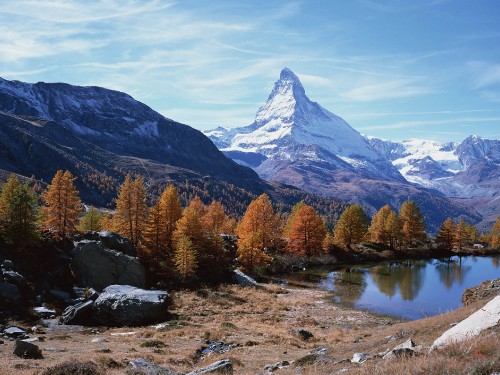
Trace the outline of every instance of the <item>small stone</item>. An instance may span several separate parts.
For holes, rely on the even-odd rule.
[[[109,348],[105,347],[101,347],[95,350],[98,352],[103,353],[109,353],[112,351]]]
[[[352,358],[351,361],[353,363],[362,363],[371,358],[372,357],[370,354],[364,353],[355,353]]]
[[[298,329],[298,330],[293,331],[293,334],[303,340],[306,341],[307,341],[315,336],[310,332],[306,330],[302,329]]]
[[[42,350],[46,351],[53,352],[64,352],[68,351],[66,349],[54,346],[48,346],[50,347],[46,347]]]
[[[223,359],[225,360],[218,361],[200,369],[190,372],[184,375],[195,375],[214,374],[218,374],[233,375],[233,367],[232,362],[228,359]]]
[[[18,338],[27,336],[27,332],[24,330],[17,327],[9,327],[3,331],[3,334],[8,337],[14,338]]]
[[[107,342],[109,341],[104,338],[95,338],[91,340],[91,343],[102,343]]]
[[[52,309],[49,309],[43,306],[38,306],[40,307],[34,307],[33,309],[36,314],[40,317],[46,319],[54,318],[56,313],[56,311]]]
[[[16,340],[15,342],[13,354],[19,357],[29,359],[39,359],[43,358],[42,353],[39,347],[33,343],[21,340]]]

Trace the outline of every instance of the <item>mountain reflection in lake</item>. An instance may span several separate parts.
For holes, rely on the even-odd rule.
[[[471,257],[453,258],[448,261],[417,261],[395,262],[372,266],[359,266],[341,269],[327,274],[320,282],[320,287],[332,291],[335,302],[346,304],[365,309],[378,313],[387,314],[408,319],[417,319],[440,314],[461,307],[461,297],[464,289],[477,285],[486,280],[500,278],[500,256],[494,257]]]

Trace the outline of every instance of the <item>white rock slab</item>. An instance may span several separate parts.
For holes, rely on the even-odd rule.
[[[468,338],[476,336],[484,330],[497,325],[500,319],[500,296],[497,296],[483,307],[447,331],[440,337],[434,341],[431,350],[450,344],[454,342],[459,342]]]

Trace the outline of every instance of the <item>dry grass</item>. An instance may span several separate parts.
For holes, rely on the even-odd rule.
[[[159,330],[151,327],[108,329],[98,328],[98,334],[89,330],[71,332],[58,330],[45,334],[45,341],[37,343],[43,351],[44,359],[35,361],[19,359],[12,354],[13,342],[0,345],[0,374],[41,375],[43,371],[60,363],[90,363],[95,365],[98,371],[111,375],[124,373],[130,361],[141,357],[178,372],[186,372],[224,358],[231,358],[237,375],[262,373],[266,365],[285,360],[290,362],[301,359],[302,365],[301,374],[329,374],[345,368],[350,368],[349,373],[403,373],[430,373],[441,365],[451,369],[455,364],[479,358],[484,358],[483,368],[487,368],[489,359],[499,360],[496,351],[490,352],[485,345],[476,345],[466,352],[462,351],[453,356],[444,351],[392,363],[380,363],[373,360],[357,367],[345,362],[334,364],[352,357],[355,352],[379,353],[411,338],[419,345],[430,345],[436,337],[450,327],[451,323],[458,322],[483,305],[484,301],[462,308],[449,314],[414,322],[402,322],[389,318],[337,306],[330,303],[326,292],[310,289],[285,289],[274,285],[260,289],[226,286],[198,291],[184,291],[173,294],[174,306],[171,312],[177,316],[178,320],[168,322],[167,326]],[[232,347],[224,354],[210,353],[201,358],[197,354],[207,339],[219,341]],[[305,329],[315,336],[305,342],[294,334],[296,329]],[[319,346],[327,346],[327,354],[323,357],[308,355]],[[496,347],[500,347],[497,332],[491,332],[490,338]],[[296,372],[292,366],[277,371],[277,375]],[[91,343],[92,338],[105,337],[105,343]],[[48,351],[47,347],[56,347],[66,350],[62,352]],[[102,349],[110,349],[110,354],[103,354]],[[393,336],[395,340],[388,342],[387,336]],[[424,372],[410,372],[420,368]]]

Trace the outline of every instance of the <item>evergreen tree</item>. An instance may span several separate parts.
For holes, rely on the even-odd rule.
[[[195,274],[197,266],[197,254],[192,242],[189,237],[183,235],[179,237],[177,241],[174,259],[177,270],[181,276],[184,281]]]
[[[288,247],[289,251],[295,254],[310,256],[319,255],[322,251],[322,245],[327,233],[326,227],[322,219],[313,208],[307,205],[303,205],[295,214],[292,218],[292,215],[289,219],[293,220],[289,234]]]
[[[452,251],[454,242],[455,228],[454,224],[451,218],[447,218],[443,223],[440,228],[436,238],[436,242],[439,248],[444,249],[448,251]]]
[[[52,233],[57,238],[63,238],[75,232],[79,214],[81,211],[82,207],[78,192],[74,184],[75,177],[68,171],[64,171],[58,170],[51,183],[43,193],[42,198],[45,204],[44,210],[45,218],[44,227]]]
[[[94,206],[90,206],[87,212],[84,217],[80,221],[80,229],[83,231],[95,231],[97,232],[103,230],[102,222],[103,220],[103,215],[99,213],[99,212]]]
[[[133,180],[129,173],[126,177],[124,183],[120,186],[119,193],[116,203],[116,211],[114,217],[114,227],[116,232],[128,238],[137,246],[141,243],[143,230],[146,223],[147,214],[146,193],[146,189],[144,181],[142,177],[138,176]]]
[[[280,239],[281,229],[281,221],[274,211],[268,196],[266,194],[262,194],[255,200],[251,202],[236,230],[238,237],[238,258],[242,267],[249,271],[253,271],[255,267],[263,266],[267,265],[272,258],[265,252],[276,247]]]
[[[399,218],[402,224],[402,228],[403,238],[405,243],[405,247],[407,248],[414,245],[418,241],[422,241],[426,239],[426,235],[424,223],[424,218],[421,214],[419,208],[414,201],[405,201],[401,206],[399,214]]]
[[[367,219],[366,214],[360,204],[355,204],[347,207],[340,217],[334,229],[334,241],[342,247],[350,249],[352,244],[355,244],[361,242],[365,235],[367,230]]]
[[[12,193],[9,202],[9,207],[10,217],[9,221],[5,223],[4,230],[4,235],[8,243],[19,248],[23,248],[33,244],[38,240],[38,229],[36,223],[38,219],[38,204],[36,195],[33,190],[26,182],[16,187]]]

